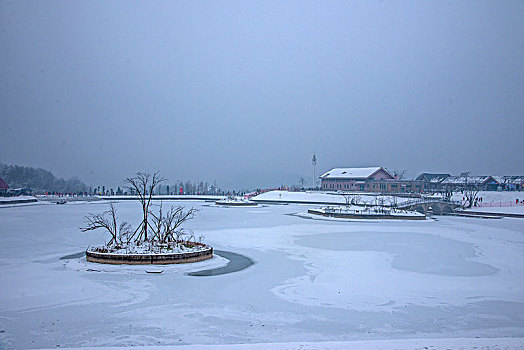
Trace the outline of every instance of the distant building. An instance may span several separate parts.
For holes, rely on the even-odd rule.
[[[321,182],[321,186],[322,190],[347,191],[378,192],[385,193],[398,193],[421,192],[425,189],[423,181],[407,180],[398,180],[383,167],[366,167],[364,168],[334,168],[320,176]]]
[[[440,192],[441,191],[458,191],[466,189],[477,189],[485,191],[507,190],[512,191],[516,190],[520,191],[524,190],[524,176],[481,176],[465,174],[454,176],[447,174],[421,173],[416,179],[424,182],[424,187],[426,191]]]
[[[425,191],[438,191],[442,190],[441,184],[443,181],[451,176],[450,174],[446,174],[426,173],[422,173],[414,180],[423,181],[424,185]]]
[[[500,184],[502,188],[502,189],[512,191],[517,190],[515,191],[520,191],[524,190],[524,176],[493,176]]]
[[[478,176],[460,175],[458,176],[451,176],[447,178],[441,182],[441,187],[444,189],[449,190],[476,189],[488,191],[496,191],[502,185],[492,176]]]
[[[30,195],[32,195],[33,190],[29,188],[14,188],[16,189],[11,189],[7,190],[8,195],[11,196]]]
[[[5,195],[5,194],[9,188],[8,184],[1,178],[0,179],[0,195]]]

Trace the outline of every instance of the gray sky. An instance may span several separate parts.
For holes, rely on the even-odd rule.
[[[476,174],[524,174],[524,1],[142,1],[0,1],[0,162],[43,167],[62,177],[78,176],[91,185],[115,185],[134,172],[158,170],[173,183],[176,179],[215,180],[222,186],[234,188],[297,183],[299,177],[312,178],[311,156],[315,151],[318,158],[317,174],[333,167],[382,165],[391,169],[408,169],[411,176],[423,171],[459,173],[468,170]]]

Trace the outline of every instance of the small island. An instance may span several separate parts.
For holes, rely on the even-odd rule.
[[[79,229],[83,232],[99,229],[104,229],[110,234],[111,238],[107,243],[101,246],[89,247],[86,251],[86,258],[89,262],[109,264],[171,264],[188,263],[206,260],[213,258],[213,248],[202,242],[203,235],[197,240],[192,232],[187,232],[181,225],[193,217],[197,210],[193,208],[186,210],[183,206],[172,207],[165,211],[161,202],[156,211],[152,209],[152,196],[157,185],[166,180],[158,176],[158,172],[152,175],[146,173],[137,173],[135,177],[127,178],[126,182],[130,191],[135,194],[142,207],[142,220],[134,231],[126,221],[118,224],[117,210],[111,202],[108,210],[100,214],[90,214],[85,217],[85,225]]]
[[[309,209],[307,213],[335,218],[352,219],[389,219],[412,220],[425,220],[426,216],[418,212],[380,206],[359,206],[350,205],[346,206],[329,206],[317,209]]]
[[[255,206],[259,205],[257,203],[244,198],[232,196],[230,196],[225,199],[220,200],[215,202],[216,205],[225,206],[243,207],[244,206]]]

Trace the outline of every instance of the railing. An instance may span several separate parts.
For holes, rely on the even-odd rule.
[[[485,202],[477,203],[476,207],[520,207],[524,206],[524,202],[523,202],[519,200],[519,202],[513,201],[509,201],[489,202]]]
[[[421,204],[436,203],[442,204],[461,205],[461,202],[455,201],[451,201],[450,199],[446,198],[420,198],[422,199],[411,200],[405,201],[396,205],[397,208],[402,208],[409,207]]]

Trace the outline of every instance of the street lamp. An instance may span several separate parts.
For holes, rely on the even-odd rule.
[[[313,188],[314,190],[316,186],[315,181],[316,183],[315,174],[315,170],[317,169],[315,169],[317,162],[315,153],[314,153],[312,158],[313,172]]]

